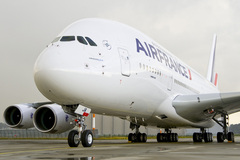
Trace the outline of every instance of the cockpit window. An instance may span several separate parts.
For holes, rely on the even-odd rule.
[[[75,36],[63,36],[60,41],[63,42],[75,41]]]
[[[59,41],[60,37],[56,37],[51,43],[55,43],[55,42]]]
[[[88,37],[85,37],[88,42],[91,46],[97,46],[97,45],[93,40]]]
[[[77,36],[77,40],[81,43],[87,45],[88,45],[88,44],[85,39],[81,36]]]

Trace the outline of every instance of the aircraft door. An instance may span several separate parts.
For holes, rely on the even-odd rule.
[[[173,76],[169,76],[168,79],[168,84],[167,88],[170,92],[172,90],[173,78]]]
[[[130,61],[128,51],[126,49],[118,48],[119,55],[120,59],[121,67],[121,71],[122,75],[126,76],[130,76]]]

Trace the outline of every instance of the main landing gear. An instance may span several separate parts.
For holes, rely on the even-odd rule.
[[[217,140],[219,143],[224,141],[226,139],[230,142],[234,142],[234,133],[232,132],[228,132],[228,128],[229,120],[228,114],[224,113],[221,113],[221,117],[220,120],[215,119],[216,113],[215,116],[214,115],[213,120],[217,123],[223,128],[223,132],[218,132],[217,135]],[[193,141],[196,142],[202,142],[203,139],[206,142],[212,142],[213,140],[213,138],[212,133],[208,132],[203,128],[201,128],[201,132],[199,133],[194,133],[193,136]]]
[[[205,132],[207,131],[203,128],[201,128],[201,132],[197,133],[199,132],[195,132],[193,135],[193,142],[202,142],[203,139],[204,141],[205,142],[213,142],[213,137],[212,133],[208,132]]]
[[[146,142],[147,140],[147,135],[144,133],[140,133],[139,131],[140,125],[135,124],[131,122],[130,125],[130,127],[133,131],[135,128],[135,133],[129,133],[128,137],[128,141],[133,142]]]
[[[165,133],[158,133],[157,136],[157,141],[160,142],[178,142],[178,134],[176,133],[172,133],[172,130],[170,129],[165,129]]]
[[[85,117],[81,115],[76,118],[78,119],[75,119],[75,122],[79,129],[79,131],[75,130],[73,130],[69,133],[68,138],[68,143],[70,147],[78,147],[79,143],[82,142],[83,147],[91,147],[93,143],[93,135],[91,131],[90,130],[86,130],[86,125],[84,124],[85,118]]]
[[[228,114],[224,113],[221,114],[221,119],[219,120],[215,119],[215,115],[213,118],[213,120],[217,123],[223,128],[223,132],[218,132],[217,135],[217,140],[219,143],[224,142],[225,138],[226,140],[227,138],[228,142],[234,142],[234,133],[232,132],[228,132],[229,119]]]

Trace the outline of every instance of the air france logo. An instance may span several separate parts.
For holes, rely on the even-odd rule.
[[[155,59],[161,63],[165,63],[166,66],[183,76],[190,79],[191,81],[191,74],[190,70],[185,67],[168,55],[163,51],[156,47],[150,44],[146,43],[147,42],[141,43],[136,37],[136,42],[137,52],[139,53],[143,53],[147,56],[152,58]]]
[[[33,113],[31,113],[30,116],[31,119],[33,119]]]
[[[69,118],[69,116],[67,114],[65,117],[65,121],[68,122]]]

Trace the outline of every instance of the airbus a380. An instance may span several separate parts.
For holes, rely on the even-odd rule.
[[[217,76],[214,72],[215,49],[216,43],[216,35],[214,37],[208,70],[207,78],[202,76],[194,70],[156,42],[136,29],[120,23],[112,21],[92,18],[77,21],[69,26],[52,41],[43,51],[39,56],[34,67],[34,78],[36,85],[39,90],[51,102],[18,104],[7,107],[4,113],[5,122],[11,127],[16,128],[27,128],[36,127],[40,132],[49,133],[61,133],[73,129],[76,125],[79,130],[73,130],[69,133],[68,140],[69,147],[77,147],[81,141],[83,147],[90,147],[93,143],[93,135],[91,130],[87,130],[84,122],[85,118],[90,112],[93,113],[115,116],[130,122],[130,128],[135,132],[129,134],[128,140],[134,142],[147,142],[147,134],[139,132],[139,126],[153,126],[166,129],[164,133],[157,133],[157,142],[178,142],[178,135],[172,132],[171,128],[200,128],[199,132],[193,134],[193,142],[212,142],[212,133],[207,132],[206,129],[212,127],[216,122],[223,127],[223,131],[217,133],[217,141],[222,143],[225,139],[234,142],[234,134],[228,131],[228,115],[240,111],[240,92],[236,93],[220,93],[217,87]]]

